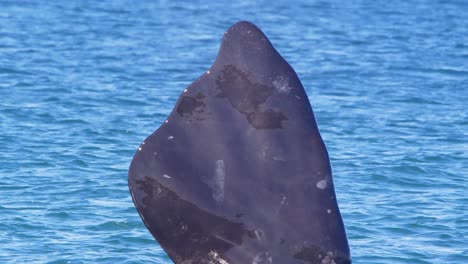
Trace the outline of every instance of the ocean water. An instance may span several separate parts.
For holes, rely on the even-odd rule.
[[[258,25],[297,72],[308,94],[331,158],[338,201],[346,227],[354,263],[468,263],[468,3],[464,1],[236,1],[82,1],[0,1],[0,263],[172,263],[146,229],[132,203],[127,186],[127,171],[133,155],[140,143],[164,121],[183,89],[209,68],[214,60],[224,31],[237,20],[248,20]]]

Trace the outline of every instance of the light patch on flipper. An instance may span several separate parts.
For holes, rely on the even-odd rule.
[[[219,258],[219,254],[215,251],[213,250],[209,252],[209,256],[212,261],[210,261],[210,264],[212,263],[213,264],[229,264],[229,263],[220,257]]]
[[[278,155],[279,156],[274,156],[271,158],[275,161],[287,162],[285,161],[287,160],[283,157]]]
[[[284,76],[278,76],[272,83],[275,88],[281,93],[289,93],[292,88],[289,84],[289,78]]]
[[[323,190],[324,189],[327,187],[327,181],[325,180],[321,180],[316,183],[316,187]]]
[[[212,187],[213,187],[213,197],[218,203],[223,202],[224,198],[224,194],[225,174],[225,170],[224,161],[222,160],[217,160],[215,164],[215,176],[213,180],[214,180]]]
[[[287,197],[285,196],[283,196],[281,201],[280,205],[287,205],[288,204],[287,199]]]
[[[319,259],[321,259],[321,264],[334,264],[336,263],[334,259],[334,255],[333,252],[329,251],[329,253],[328,251],[324,257],[323,255],[323,259],[321,255],[319,255]]]
[[[254,258],[251,264],[268,264],[273,263],[272,258],[269,253],[270,252],[264,252],[257,254]]]

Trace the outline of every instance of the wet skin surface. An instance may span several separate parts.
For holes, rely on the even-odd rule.
[[[175,263],[350,263],[350,254],[345,231],[335,196],[328,154],[319,133],[311,107],[304,90],[295,72],[273,47],[265,35],[253,24],[246,22],[238,22],[225,33],[218,56],[212,68],[184,91],[166,122],[141,144],[132,162],[129,172],[129,184],[134,202],[146,226]]]

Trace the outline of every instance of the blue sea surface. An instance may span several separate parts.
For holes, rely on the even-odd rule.
[[[223,34],[228,27],[239,20],[248,20],[258,25],[297,72],[308,94],[331,158],[338,201],[346,227],[354,263],[468,263],[468,1],[146,1],[52,1],[0,0],[0,263],[172,263],[144,226],[132,202],[127,186],[127,171],[132,158],[140,143],[163,123],[183,90],[210,67],[214,60]]]

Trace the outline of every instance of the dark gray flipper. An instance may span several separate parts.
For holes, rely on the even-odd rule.
[[[129,171],[129,185],[134,202],[146,226],[175,263],[259,264],[268,263],[350,263],[350,253],[343,223],[336,200],[328,154],[318,130],[308,98],[300,81],[291,66],[281,57],[261,30],[249,22],[238,22],[225,33],[217,59],[213,66],[183,92],[171,114],[163,125],[144,141],[135,155]]]

